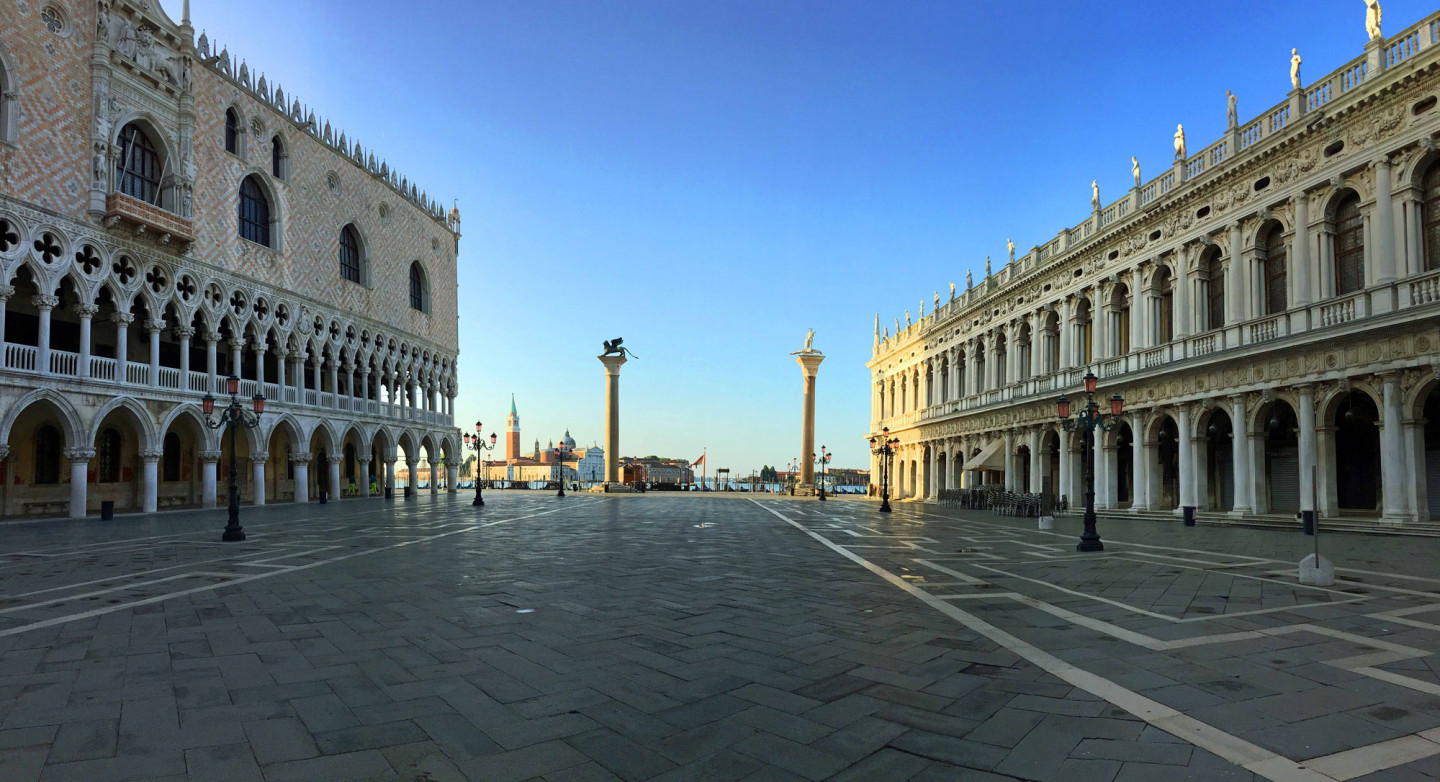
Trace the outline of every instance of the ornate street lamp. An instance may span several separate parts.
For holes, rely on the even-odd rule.
[[[1098,380],[1093,373],[1087,372],[1083,379],[1087,402],[1076,420],[1070,417],[1070,402],[1063,394],[1057,402],[1057,411],[1063,427],[1067,432],[1079,432],[1090,441],[1090,456],[1084,464],[1085,502],[1084,527],[1077,550],[1083,552],[1103,551],[1103,545],[1096,529],[1096,517],[1094,507],[1094,464],[1097,448],[1095,433],[1097,429],[1103,432],[1111,429],[1123,412],[1123,398],[1117,393],[1110,398],[1110,411],[1108,417],[1101,414],[1095,395]]]
[[[231,375],[226,381],[228,393],[231,397],[231,403],[221,410],[219,420],[212,420],[210,416],[215,412],[215,397],[207,393],[202,400],[202,409],[206,417],[206,425],[212,429],[227,428],[231,433],[229,479],[228,521],[222,536],[222,541],[244,541],[246,537],[239,522],[239,494],[237,484],[236,442],[238,435],[237,428],[253,429],[259,426],[265,403],[265,397],[257,393],[252,399],[253,416],[244,410],[238,397],[240,379]],[[264,486],[256,486],[256,492],[264,492]]]
[[[496,447],[497,434],[493,432],[490,436],[490,442],[486,446],[481,432],[482,428],[481,422],[477,421],[475,425],[476,432],[473,436],[467,432],[463,437],[465,447],[477,454],[475,485],[475,496],[471,506],[483,506],[482,485],[483,458],[481,456],[482,452],[492,450]]]
[[[820,464],[821,470],[821,477],[819,482],[818,499],[823,502],[826,498],[825,491],[825,480],[826,466],[833,456],[822,444],[819,457],[814,459]]]
[[[899,445],[899,438],[890,438],[888,427],[883,427],[877,447],[877,440],[874,436],[868,439],[872,452],[880,457],[879,460],[881,484],[881,504],[878,512],[889,513],[893,511],[889,503],[889,495],[888,491],[891,468],[894,452],[894,446]]]
[[[556,496],[561,498],[566,497],[564,487],[565,480],[564,467],[564,460],[572,455],[572,453],[562,440],[561,444],[554,448],[553,452],[559,471],[559,490]]]

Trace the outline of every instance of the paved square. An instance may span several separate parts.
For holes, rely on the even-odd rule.
[[[1335,589],[1298,587],[1293,565],[1313,544],[1296,533],[1102,520],[1105,554],[1076,555],[1074,519],[1041,533],[1031,521],[909,505],[884,518],[867,502],[660,496],[619,498],[494,492],[481,510],[464,495],[245,509],[248,542],[220,544],[223,511],[0,526],[0,779],[507,780],[654,779],[1435,780],[1440,768],[1440,540],[1332,535],[1322,540],[1342,576]]]

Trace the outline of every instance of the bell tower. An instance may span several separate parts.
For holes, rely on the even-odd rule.
[[[507,418],[506,431],[506,463],[513,463],[520,455],[520,427],[513,394],[512,395],[512,404],[510,412]]]

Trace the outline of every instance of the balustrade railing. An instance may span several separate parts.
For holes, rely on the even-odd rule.
[[[5,368],[27,371],[35,371],[37,362],[38,348],[31,346],[11,344],[5,344]]]
[[[90,361],[90,374],[92,378],[97,380],[114,381],[116,373],[116,360],[112,358],[98,357],[91,356]]]
[[[49,358],[49,370],[51,374],[73,376],[77,374],[79,357],[77,353],[52,349]]]
[[[126,382],[137,385],[149,385],[149,365],[132,362],[127,361],[126,374]]]
[[[178,369],[166,367],[159,367],[159,387],[169,389],[180,389],[180,373]]]
[[[210,391],[210,380],[209,375],[205,372],[198,372],[191,370],[188,375],[188,390],[192,392],[201,393],[205,393]]]

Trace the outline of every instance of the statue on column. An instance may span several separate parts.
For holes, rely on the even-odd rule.
[[[1227,127],[1232,130],[1238,126],[1238,121],[1237,98],[1231,91],[1227,90]]]
[[[1141,170],[1136,156],[1132,156],[1132,175],[1135,187],[1138,188],[1141,186]]]
[[[1174,135],[1175,162],[1181,162],[1187,157],[1183,124],[1177,124],[1177,130]]]
[[[813,352],[813,341],[815,333],[813,328],[809,328],[805,337],[803,352]]]
[[[1291,61],[1290,76],[1292,84],[1292,89],[1297,91],[1301,89],[1301,79],[1300,68],[1302,61],[1297,48],[1292,48],[1292,56]]]
[[[1382,13],[1379,0],[1364,0],[1366,7],[1366,28],[1370,41],[1377,41],[1382,39],[1381,24]]]

